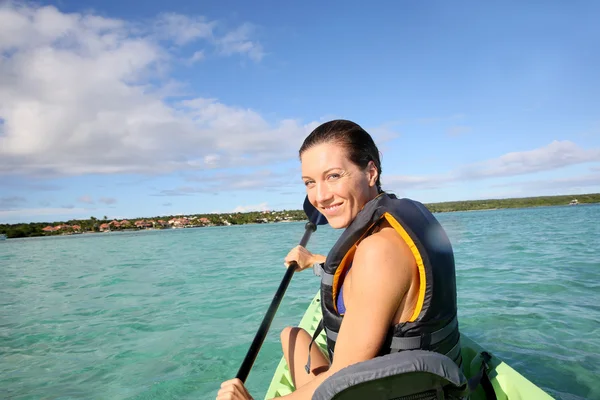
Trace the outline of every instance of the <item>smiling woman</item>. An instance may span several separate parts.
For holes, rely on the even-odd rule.
[[[378,150],[370,135],[359,126],[348,121],[334,121],[329,124],[325,124],[316,129],[308,136],[300,149],[300,155],[302,163],[302,178],[306,186],[310,200],[328,219],[329,224],[334,228],[342,228],[347,226],[362,207],[371,199],[381,192],[380,176],[381,168]]]
[[[378,149],[370,135],[356,123],[345,120],[334,120],[317,127],[305,140],[299,151],[302,165],[302,176],[310,203],[325,216],[332,228],[345,230],[327,256],[313,254],[300,245],[292,249],[285,259],[287,265],[296,260],[300,271],[320,263],[322,279],[320,296],[323,319],[319,332],[324,328],[327,338],[327,355],[313,344],[314,339],[305,329],[289,326],[281,332],[282,349],[296,390],[287,396],[291,399],[310,399],[325,380],[348,366],[404,350],[428,349],[445,358],[444,372],[453,364],[456,369],[462,365],[457,317],[455,269],[451,244],[435,217],[419,202],[394,196],[383,191],[380,184],[381,166]],[[216,399],[251,399],[241,380],[233,379],[223,383]]]

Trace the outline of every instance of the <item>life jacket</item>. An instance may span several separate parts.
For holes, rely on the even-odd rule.
[[[391,326],[379,354],[383,355],[405,350],[430,350],[447,356],[460,366],[462,362],[457,315],[457,301],[454,257],[451,244],[442,227],[434,216],[419,202],[408,199],[398,199],[395,195],[384,192],[366,204],[349,226],[345,230],[327,255],[326,262],[321,265],[321,303],[323,318],[312,339],[316,338],[321,328],[325,329],[330,360],[333,361],[336,340],[344,316],[337,309],[337,297],[346,274],[352,262],[355,252],[360,241],[372,233],[379,224],[386,221],[395,229],[411,250],[417,263],[420,285],[415,311],[408,321]],[[310,368],[310,358],[306,368]]]

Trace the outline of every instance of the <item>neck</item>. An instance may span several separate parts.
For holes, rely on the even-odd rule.
[[[377,188],[373,188],[373,190],[369,192],[369,197],[367,201],[361,208],[361,210],[369,203],[378,197],[386,193],[383,191],[379,192],[378,193]]]
[[[379,192],[377,187],[372,187],[369,194],[369,201],[370,201],[378,197],[383,194],[384,194],[384,191],[382,189],[380,193],[380,190]]]

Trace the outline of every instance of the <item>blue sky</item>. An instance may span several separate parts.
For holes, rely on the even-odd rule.
[[[304,198],[297,151],[305,136],[318,124],[337,117],[354,120],[372,134],[381,150],[383,167],[382,182],[384,189],[425,202],[600,192],[600,27],[593,18],[600,12],[599,2],[427,2],[304,2],[76,1],[2,2],[0,10],[0,223],[62,220],[94,217],[126,218],[230,211],[300,209]]]

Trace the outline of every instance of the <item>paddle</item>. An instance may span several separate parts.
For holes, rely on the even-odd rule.
[[[276,293],[275,294],[267,312],[241,365],[236,377],[243,382],[246,380],[269,329],[272,321],[287,288],[298,265],[295,261],[289,265]],[[309,220],[305,226],[305,232],[299,244],[305,248],[312,233],[316,230],[318,225],[322,225],[327,223],[325,217],[317,210],[312,205],[306,196],[304,203],[303,208]]]

